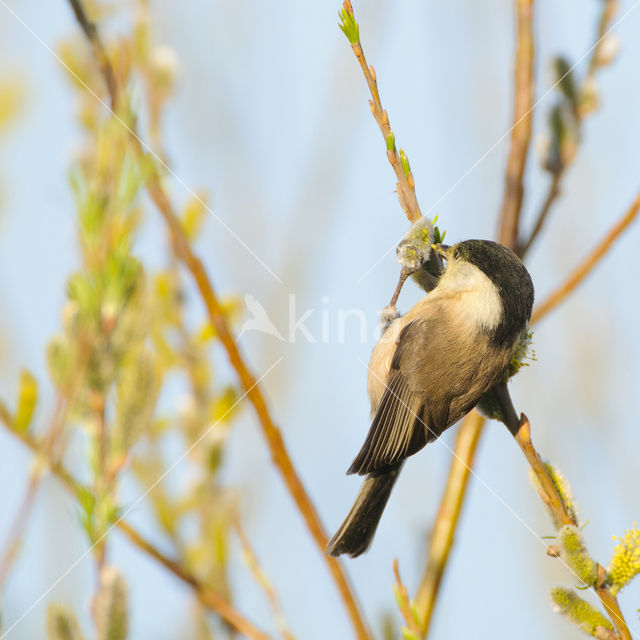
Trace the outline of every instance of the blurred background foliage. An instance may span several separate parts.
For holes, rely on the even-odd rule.
[[[154,546],[205,587],[222,595],[270,634],[298,638],[352,637],[348,622],[319,555],[276,474],[195,288],[172,254],[168,235],[143,188],[154,166],[179,208],[181,226],[223,291],[225,318],[239,332],[245,292],[256,296],[286,340],[248,333],[242,343],[257,377],[284,359],[263,381],[287,444],[329,530],[338,524],[356,489],[343,475],[366,430],[365,368],[378,318],[398,275],[392,252],[405,227],[383,149],[367,109],[363,81],[336,24],[337,6],[269,3],[86,2],[87,11],[101,27],[122,94],[115,116],[109,113],[105,81],[65,2],[42,7],[16,0],[0,6],[0,255],[2,274],[0,334],[0,417],[9,429],[0,434],[1,475],[0,562],[3,631],[8,638],[209,638],[235,635],[197,596],[111,527],[124,514]],[[513,2],[459,0],[449,3],[366,3],[357,8],[362,38],[373,60],[396,133],[409,155],[424,213],[438,211],[449,240],[494,236],[508,140],[495,144],[509,128],[513,47]],[[582,534],[595,558],[609,558],[616,585],[625,584],[638,571],[638,532],[628,527],[640,511],[633,470],[639,441],[634,402],[638,376],[635,228],[583,288],[533,335],[538,361],[519,375],[513,387],[518,406],[531,417],[537,445],[571,477],[587,525]],[[554,287],[625,209],[638,187],[640,89],[634,81],[640,59],[640,11],[632,1],[619,3],[620,23],[594,68],[581,58],[593,43],[604,1],[537,2],[536,71],[540,84],[534,124],[538,162],[529,158],[524,223],[532,224],[551,180],[564,179],[561,199],[529,262],[538,294]],[[479,484],[472,486],[431,637],[582,637],[582,631],[555,619],[548,606],[550,584],[571,584],[572,577],[556,562],[541,563],[544,548],[512,512],[541,535],[554,532],[526,482],[526,468],[505,429],[491,427],[481,447],[477,472],[510,509]],[[407,467],[370,554],[348,567],[376,636],[397,637],[402,623],[393,599],[391,559],[399,556],[411,593],[417,585],[450,454],[435,445]],[[581,624],[590,612],[570,588],[558,587],[551,594],[556,607]],[[620,598],[630,627],[637,630],[640,591],[634,582]],[[336,314],[353,309],[364,311],[365,340],[355,320],[340,341]],[[123,123],[138,130],[157,158],[135,152]],[[70,494],[47,471],[60,464],[71,473]],[[294,329],[297,318],[313,307],[307,325],[316,342]],[[401,304],[405,309],[421,295],[414,288]],[[31,455],[14,435],[40,453]],[[609,535],[627,530],[615,544]]]

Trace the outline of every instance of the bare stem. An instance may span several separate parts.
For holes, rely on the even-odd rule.
[[[185,265],[193,278],[205,304],[209,319],[227,353],[230,362],[237,374],[250,402],[254,408],[272,456],[273,461],[305,521],[310,532],[325,560],[340,592],[358,637],[369,639],[370,635],[354,593],[341,563],[325,553],[328,539],[316,510],[290,458],[280,431],[272,419],[262,392],[254,376],[249,370],[229,329],[224,310],[214,291],[212,284],[201,261],[193,252],[160,182],[160,177],[154,169],[148,181],[147,188],[151,198],[165,220],[170,233],[174,253]],[[134,145],[141,154],[140,142],[133,137]]]
[[[419,630],[416,618],[412,609],[408,590],[401,579],[397,557],[393,562],[393,569],[395,580],[395,593],[399,608],[407,628],[414,638],[419,633]]]
[[[548,472],[531,441],[530,427],[529,422],[525,415],[521,413],[520,427],[515,437],[516,441],[523,452],[541,486],[543,500],[553,514],[556,521],[562,524],[578,525],[566,508],[564,502],[558,493]],[[600,584],[594,590],[607,612],[620,640],[631,640],[631,635],[619,606],[617,599],[604,584]]]
[[[533,71],[534,53],[533,28],[533,0],[516,0],[517,12],[517,44],[514,81],[515,91],[513,126],[511,132],[511,142],[505,177],[505,189],[500,216],[500,228],[499,239],[500,243],[512,249],[516,248],[519,231],[519,221],[524,192],[523,180],[532,130],[534,87]]]
[[[109,59],[105,48],[100,37],[96,26],[89,18],[80,0],[68,0],[76,19],[92,48],[93,55],[97,63],[104,78],[110,98],[110,106],[112,111],[116,110],[119,96],[118,89],[118,85],[114,71]]]
[[[618,9],[619,4],[618,0],[604,0],[596,37],[596,43],[589,60],[586,78],[588,80],[592,79],[598,69],[602,64],[602,58],[601,54],[604,43],[614,17]]]
[[[272,460],[280,473],[332,575],[348,613],[357,636],[361,640],[368,640],[371,636],[352,587],[340,562],[325,553],[328,538],[315,508],[290,458],[280,431],[272,419],[262,392],[255,378],[248,368],[230,331],[224,310],[201,261],[192,250],[162,184],[161,177],[154,163],[146,184],[148,193],[167,224],[174,253],[190,272],[205,304],[209,319],[227,353],[230,362],[237,374],[249,400],[254,408],[272,456]],[[80,25],[91,44],[110,91],[112,104],[116,104],[117,84],[114,72],[101,41],[97,27],[88,20],[80,0],[69,0]],[[131,142],[138,155],[144,158],[143,144],[135,131],[131,131]],[[115,83],[112,87],[109,80],[112,76]]]
[[[528,238],[519,243],[517,254],[521,257],[525,255],[538,236],[547,219],[551,209],[561,192],[560,185],[568,167],[576,157],[574,153],[569,159],[564,159],[562,165],[552,172],[551,179],[546,196],[540,210],[535,219],[534,226]],[[589,61],[587,72],[582,83],[582,91],[592,83],[596,73],[602,65],[602,49],[606,40],[606,36],[618,7],[618,0],[605,0],[602,5],[602,10],[599,21],[595,43]],[[584,116],[579,109],[574,108],[573,112],[577,127],[580,128],[584,120]]]
[[[466,417],[459,428],[455,448],[445,489],[440,504],[429,543],[429,552],[427,565],[415,599],[415,606],[420,619],[420,632],[423,639],[428,634],[439,589],[454,541],[454,537],[467,488],[478,442],[483,430],[484,418],[474,411]]]
[[[285,616],[277,593],[271,584],[260,564],[256,554],[250,543],[249,539],[243,529],[239,518],[234,518],[234,526],[243,550],[246,562],[256,582],[263,590],[269,603],[277,627],[283,640],[294,640],[294,636],[287,624]]]
[[[378,125],[387,146],[387,157],[397,177],[397,191],[399,201],[409,221],[413,223],[419,220],[422,216],[415,192],[415,183],[411,171],[404,168],[400,155],[396,147],[394,135],[390,126],[388,115],[381,102],[374,67],[368,66],[360,40],[351,43],[351,47],[361,67],[371,95],[370,105],[372,113]],[[350,0],[345,0],[343,4],[344,9],[352,18],[354,14]]]
[[[566,299],[575,289],[591,272],[599,263],[615,242],[636,218],[640,209],[640,191],[627,211],[588,255],[583,260],[556,290],[551,293],[546,299],[535,307],[532,314],[531,323],[535,323]]]
[[[118,519],[114,524],[135,546],[157,561],[168,570],[192,588],[202,603],[208,608],[216,613],[243,635],[253,640],[271,640],[268,635],[260,631],[237,611],[221,596],[215,591],[201,582],[177,561],[170,558],[164,554],[123,519]],[[19,432],[12,429],[10,424],[3,422],[1,423],[6,427],[8,432],[19,440],[46,463],[50,471],[58,478],[68,491],[78,498],[89,489],[82,487],[60,461],[47,452],[46,445],[40,442],[29,432]]]
[[[553,172],[546,196],[538,214],[532,230],[527,240],[520,246],[518,246],[517,253],[522,259],[529,250],[541,231],[546,221],[553,204],[561,193],[560,185],[564,174],[564,169]]]

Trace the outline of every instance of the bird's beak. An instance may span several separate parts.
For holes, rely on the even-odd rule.
[[[432,247],[435,253],[436,253],[446,260],[449,260],[451,257],[451,253],[452,247],[448,245],[442,244],[433,244]]]

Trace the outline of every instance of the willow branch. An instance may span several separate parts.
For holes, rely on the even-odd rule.
[[[110,106],[112,111],[116,110],[119,96],[118,89],[118,85],[114,71],[96,26],[94,22],[90,20],[80,0],[68,0],[76,19],[91,47],[93,55],[99,67],[105,81],[110,99]]]
[[[35,505],[37,494],[44,478],[46,469],[41,465],[35,465],[31,470],[28,483],[4,544],[3,552],[0,561],[0,588],[4,585],[15,559]],[[63,394],[59,393],[57,398],[55,411],[49,428],[46,442],[44,448],[50,455],[66,418],[68,404]],[[5,422],[6,426],[10,429],[10,422]]]
[[[279,471],[311,534],[327,564],[344,602],[358,638],[370,638],[369,634],[354,593],[341,563],[325,553],[328,539],[318,514],[295,468],[287,450],[280,430],[272,419],[262,392],[255,378],[248,368],[230,331],[224,310],[201,261],[193,252],[160,182],[160,177],[154,169],[147,183],[147,189],[151,198],[163,217],[169,230],[173,250],[177,258],[184,263],[193,278],[205,304],[209,320],[227,353],[230,363],[235,370],[250,402],[253,406],[269,448],[274,464]],[[139,140],[132,137],[134,145],[139,153],[143,153]]]
[[[441,500],[429,543],[428,561],[414,603],[420,619],[420,636],[425,638],[429,630],[436,601],[443,575],[448,562],[471,471],[478,442],[483,430],[485,419],[474,411],[466,417],[460,426],[456,440],[455,451],[450,468],[445,490]]]
[[[164,554],[134,528],[122,519],[118,519],[114,524],[135,546],[157,561],[169,571],[192,588],[200,601],[208,608],[216,613],[240,633],[252,640],[270,640],[269,636],[259,630],[245,618],[227,601],[215,591],[200,581],[177,561],[170,558]],[[2,422],[9,433],[18,439],[46,464],[51,472],[74,497],[78,498],[90,490],[82,487],[62,463],[47,452],[46,445],[40,442],[29,432],[19,432],[12,429],[10,424]]]
[[[423,638],[427,635],[442,576],[448,560],[458,520],[459,512],[467,490],[470,471],[484,423],[482,419],[471,414],[461,424],[452,459],[447,483],[441,501],[429,546],[428,563],[415,600],[423,622]],[[597,265],[616,240],[635,219],[640,209],[640,191],[631,206],[623,216],[558,289],[534,309],[531,320],[531,325],[539,321],[567,297]],[[548,475],[538,463],[532,445],[526,444],[523,431],[518,442],[538,477],[544,477],[540,485],[546,486],[548,495],[556,495],[555,490],[551,491],[547,483]],[[604,593],[605,600],[609,597]],[[559,521],[564,521],[564,515]]]
[[[515,438],[531,467],[541,487],[540,493],[543,500],[552,513],[556,522],[579,526],[567,509],[554,484],[544,464],[540,458],[531,440],[529,420],[521,413],[520,423]],[[593,589],[607,612],[620,640],[631,640],[631,635],[616,598],[604,583],[606,572],[602,571],[602,581]]]
[[[566,158],[562,158],[561,163],[551,171],[551,180],[543,203],[535,219],[534,226],[527,239],[520,242],[517,253],[522,258],[537,238],[548,217],[550,211],[561,192],[560,185],[568,167],[575,160],[576,154],[575,152]],[[593,83],[596,73],[600,67],[607,63],[603,58],[602,52],[610,26],[618,8],[618,0],[605,0],[603,4],[594,45],[589,59],[588,68],[583,81],[581,91],[583,92]],[[572,112],[575,119],[577,129],[580,130],[584,120],[585,115],[575,104]],[[560,82],[565,78],[560,78]]]
[[[529,250],[541,231],[548,217],[550,210],[561,192],[560,186],[564,172],[564,168],[553,172],[551,180],[543,203],[538,213],[532,230],[528,238],[518,249],[516,253],[523,258]]]
[[[283,640],[294,640],[294,636],[287,624],[283,609],[281,605],[279,596],[270,582],[259,562],[258,558],[245,532],[242,527],[239,517],[235,517],[233,524],[242,548],[246,563],[254,579],[258,585],[264,592],[272,612],[276,625]]]
[[[604,0],[602,11],[597,29],[596,42],[590,57],[586,76],[587,80],[593,79],[599,67],[608,62],[602,60],[602,50],[613,19],[618,9],[619,4],[618,0]]]
[[[401,614],[406,624],[406,629],[409,633],[405,634],[403,631],[403,637],[417,637],[420,632],[415,607],[411,607],[411,602],[408,590],[401,579],[397,557],[393,562],[393,571],[395,579],[394,588],[394,594]]]
[[[517,0],[517,44],[514,83],[515,90],[513,126],[511,132],[511,141],[505,176],[505,188],[500,216],[500,225],[499,242],[512,249],[516,248],[519,231],[519,221],[524,192],[523,180],[531,137],[533,113],[534,85],[533,71],[534,55],[533,26],[533,0]]]
[[[46,475],[46,469],[41,465],[35,465],[31,470],[29,479],[21,502],[8,533],[0,560],[0,589],[4,584],[14,563],[22,540],[35,506],[38,492]],[[47,429],[43,445],[44,454],[48,458],[57,459],[62,453],[57,449],[65,426],[70,407],[74,400],[77,389],[85,373],[91,351],[85,340],[80,339],[80,356],[70,381],[57,394],[53,415]],[[0,419],[9,429],[12,425],[5,415]]]
[[[326,563],[340,594],[357,636],[361,640],[368,640],[371,636],[352,587],[340,562],[325,553],[328,538],[317,512],[292,462],[279,429],[272,419],[264,397],[256,379],[247,366],[230,331],[224,311],[202,262],[192,249],[170,201],[162,185],[161,177],[154,162],[146,184],[147,191],[156,207],[164,219],[169,231],[173,252],[191,274],[205,304],[209,320],[226,352],[230,363],[235,370],[250,402],[253,406],[271,454],[272,458]],[[85,24],[90,24],[80,0],[69,0],[82,29],[92,45],[94,52],[105,52],[96,26],[87,31]],[[116,78],[106,53],[103,59],[97,58],[109,86],[108,77]],[[145,150],[140,138],[135,131],[130,130],[132,144],[139,157],[145,157]],[[117,90],[111,94],[112,103],[116,103]]]
[[[576,288],[593,270],[599,263],[615,242],[636,218],[640,209],[640,191],[630,207],[614,226],[556,290],[549,294],[546,299],[534,308],[531,320],[532,324],[538,321],[565,300]]]
[[[226,600],[215,591],[201,582],[178,562],[163,554],[155,546],[124,520],[119,520],[117,524],[118,529],[127,537],[132,544],[144,552],[193,589],[200,602],[206,607],[215,612],[244,636],[253,640],[270,640],[270,636],[259,630],[241,614]]]
[[[402,151],[398,151],[395,144],[395,137],[390,126],[388,115],[381,102],[374,66],[368,66],[359,37],[355,38],[350,41],[351,47],[361,67],[371,95],[369,102],[373,116],[380,129],[387,148],[387,157],[395,173],[397,180],[397,192],[399,201],[409,221],[413,223],[419,220],[422,216],[416,196],[414,179],[407,160]],[[344,11],[355,21],[353,9],[350,0],[345,0],[343,4]]]
[[[514,114],[509,154],[505,176],[505,187],[500,217],[499,242],[515,250],[517,246],[520,215],[524,192],[523,179],[531,137],[534,90],[533,66],[534,58],[533,25],[533,0],[516,0],[517,20],[517,45],[515,61],[514,94]],[[485,420],[475,411],[462,422],[456,442],[446,485],[440,503],[429,545],[427,565],[416,595],[416,605],[421,621],[421,634],[424,639],[428,634],[443,575],[448,562],[477,447],[484,428]]]

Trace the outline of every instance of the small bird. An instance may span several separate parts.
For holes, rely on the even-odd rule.
[[[532,279],[521,261],[510,249],[491,241],[467,240],[450,247],[437,244],[434,248],[446,261],[446,266],[435,287],[405,315],[392,321],[373,350],[369,364],[368,389],[373,420],[364,444],[347,473],[367,476],[346,519],[328,544],[328,554],[335,556],[347,554],[354,558],[366,551],[370,545],[392,489],[406,458],[414,454],[473,409],[484,396],[507,377],[509,365],[528,326],[534,298]]]

